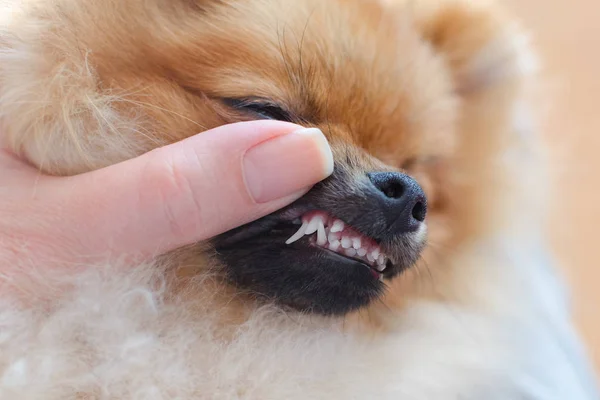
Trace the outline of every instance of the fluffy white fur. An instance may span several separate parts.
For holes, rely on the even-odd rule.
[[[35,277],[47,285],[69,283],[75,289],[50,302],[42,302],[24,307],[4,299],[0,304],[0,399],[64,399],[68,398],[129,399],[307,399],[357,398],[396,399],[552,399],[587,400],[596,399],[588,364],[570,327],[561,288],[552,273],[543,248],[490,237],[463,254],[471,261],[480,257],[486,267],[483,273],[473,270],[474,294],[483,300],[474,306],[450,302],[417,302],[401,314],[387,316],[395,320],[398,328],[387,336],[370,339],[343,330],[343,322],[285,314],[271,307],[258,308],[241,328],[225,341],[215,319],[220,310],[207,292],[201,307],[163,298],[160,267],[142,264],[132,270],[111,265],[88,268],[83,272],[55,276],[42,270]],[[495,254],[498,265],[489,265],[490,254]]]
[[[72,288],[47,299],[33,299],[25,303],[3,295],[0,301],[0,400],[49,399],[291,399],[514,400],[597,400],[595,381],[571,324],[564,291],[553,271],[552,256],[541,243],[537,221],[527,220],[456,250],[461,255],[450,262],[466,265],[453,288],[463,295],[452,299],[414,301],[403,310],[380,316],[392,328],[386,336],[370,336],[346,328],[343,321],[286,313],[268,306],[255,309],[240,328],[225,334],[219,321],[219,304],[201,281],[194,283],[194,302],[171,297],[165,292],[161,265],[145,264],[132,268],[113,263],[59,272],[40,266],[22,282],[13,282],[24,289],[38,285]],[[11,100],[36,97],[24,71],[13,70],[10,88],[0,87],[0,99],[7,108]],[[25,68],[37,55],[24,50],[0,53],[0,63]],[[486,68],[485,52],[472,68],[482,69],[482,79],[493,79],[499,75]],[[523,124],[524,108],[515,113],[515,125]],[[511,157],[529,157],[516,151]],[[23,267],[32,267],[23,259]]]

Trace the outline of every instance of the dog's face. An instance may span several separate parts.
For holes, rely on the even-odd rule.
[[[108,130],[94,113],[82,116],[82,125],[102,133],[78,138],[77,148],[90,149],[84,157],[58,155],[54,173],[72,173],[118,161],[125,146],[139,152],[230,122],[258,119],[275,119],[321,129],[331,142],[336,171],[290,207],[212,239],[218,264],[228,281],[239,288],[299,310],[329,315],[340,315],[364,307],[380,297],[393,278],[414,266],[421,256],[428,236],[440,241],[463,218],[448,199],[454,195],[448,162],[455,155],[460,101],[455,72],[436,46],[435,29],[421,27],[408,8],[394,9],[371,0],[266,0],[212,1],[190,0],[112,3],[101,11],[95,5],[61,0],[70,7],[56,32],[62,41],[48,39],[47,47],[61,46],[67,62],[94,68],[93,80],[120,121],[135,121],[135,129],[119,124],[119,138],[113,138],[115,123]],[[459,210],[475,202],[466,191],[458,197]],[[34,162],[40,157],[33,146],[25,151]],[[52,165],[52,156],[45,155],[46,165]]]
[[[427,197],[420,185],[402,167],[437,155],[436,149],[424,144],[434,135],[450,134],[445,125],[451,125],[452,97],[440,63],[416,34],[396,15],[386,15],[385,9],[365,2],[340,2],[326,5],[316,2],[282,2],[239,2],[234,6],[205,11],[210,21],[219,27],[198,41],[204,53],[198,60],[185,63],[198,66],[198,71],[183,70],[178,62],[168,65],[187,90],[207,96],[225,115],[228,122],[246,119],[277,119],[320,128],[328,137],[334,152],[335,170],[332,176],[316,186],[303,198],[281,211],[215,238],[213,242],[228,278],[236,285],[301,310],[326,314],[343,314],[366,305],[383,294],[386,282],[414,265],[420,256],[426,240]]]

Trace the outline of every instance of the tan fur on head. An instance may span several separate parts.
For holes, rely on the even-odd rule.
[[[48,174],[71,175],[109,165],[219,125],[249,118],[224,104],[221,99],[262,95],[289,107],[292,112],[328,134],[336,154],[357,154],[352,167],[359,169],[375,163],[405,170],[419,180],[429,199],[429,244],[419,264],[391,283],[383,301],[344,318],[328,318],[285,312],[226,285],[212,275],[213,255],[208,244],[188,247],[148,265],[122,269],[112,260],[77,273],[63,274],[37,266],[24,287],[40,284],[74,287],[50,300],[33,298],[26,306],[6,297],[0,301],[0,399],[169,399],[173,398],[316,399],[355,398],[400,399],[593,399],[593,389],[571,328],[562,290],[551,270],[542,243],[542,215],[537,196],[544,191],[544,178],[526,90],[533,80],[531,55],[515,23],[492,3],[455,0],[378,1],[360,0],[169,0],[24,0],[5,1],[0,32],[0,120],[4,143]]]

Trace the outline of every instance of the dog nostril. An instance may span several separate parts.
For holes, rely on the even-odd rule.
[[[404,185],[400,182],[394,181],[387,181],[380,189],[388,198],[397,199],[401,198],[403,196],[405,189]]]
[[[404,195],[406,190],[406,186],[405,182],[401,179],[399,174],[392,173],[388,172],[381,172],[377,173],[371,173],[367,175],[376,188],[387,197],[391,199],[400,199]]]
[[[408,175],[397,172],[374,172],[366,174],[378,192],[377,197],[385,199],[381,204],[381,209],[385,218],[389,219],[390,226],[394,226],[398,231],[409,232],[416,230],[420,224],[425,221],[427,212],[427,204],[425,195],[422,189],[416,181]]]
[[[420,222],[424,222],[426,215],[426,207],[424,203],[420,201],[418,201],[415,205],[412,210],[412,217],[416,220]]]

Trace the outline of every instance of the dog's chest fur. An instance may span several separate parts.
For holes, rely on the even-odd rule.
[[[144,265],[125,273],[112,265],[69,276],[40,276],[41,280],[74,285],[75,290],[62,299],[22,309],[6,302],[0,304],[1,333],[0,338],[0,394],[3,399],[63,399],[67,398],[146,399],[198,398],[215,399],[330,399],[334,398],[379,399],[591,399],[592,383],[572,374],[570,365],[584,365],[564,315],[556,314],[556,305],[561,303],[561,290],[547,270],[548,264],[531,248],[522,254],[514,250],[510,256],[505,253],[506,247],[482,246],[472,251],[471,260],[493,251],[506,254],[504,261],[513,260],[515,264],[487,265],[487,278],[473,276],[480,284],[470,295],[483,297],[477,306],[445,301],[420,301],[410,305],[404,312],[377,316],[385,327],[381,332],[360,332],[344,322],[288,314],[266,307],[253,310],[245,322],[226,333],[217,318],[226,305],[216,303],[209,293],[189,296],[193,304],[166,298],[154,265]],[[517,263],[534,272],[517,280],[504,272]],[[510,305],[497,307],[502,298],[528,298],[527,306]]]

